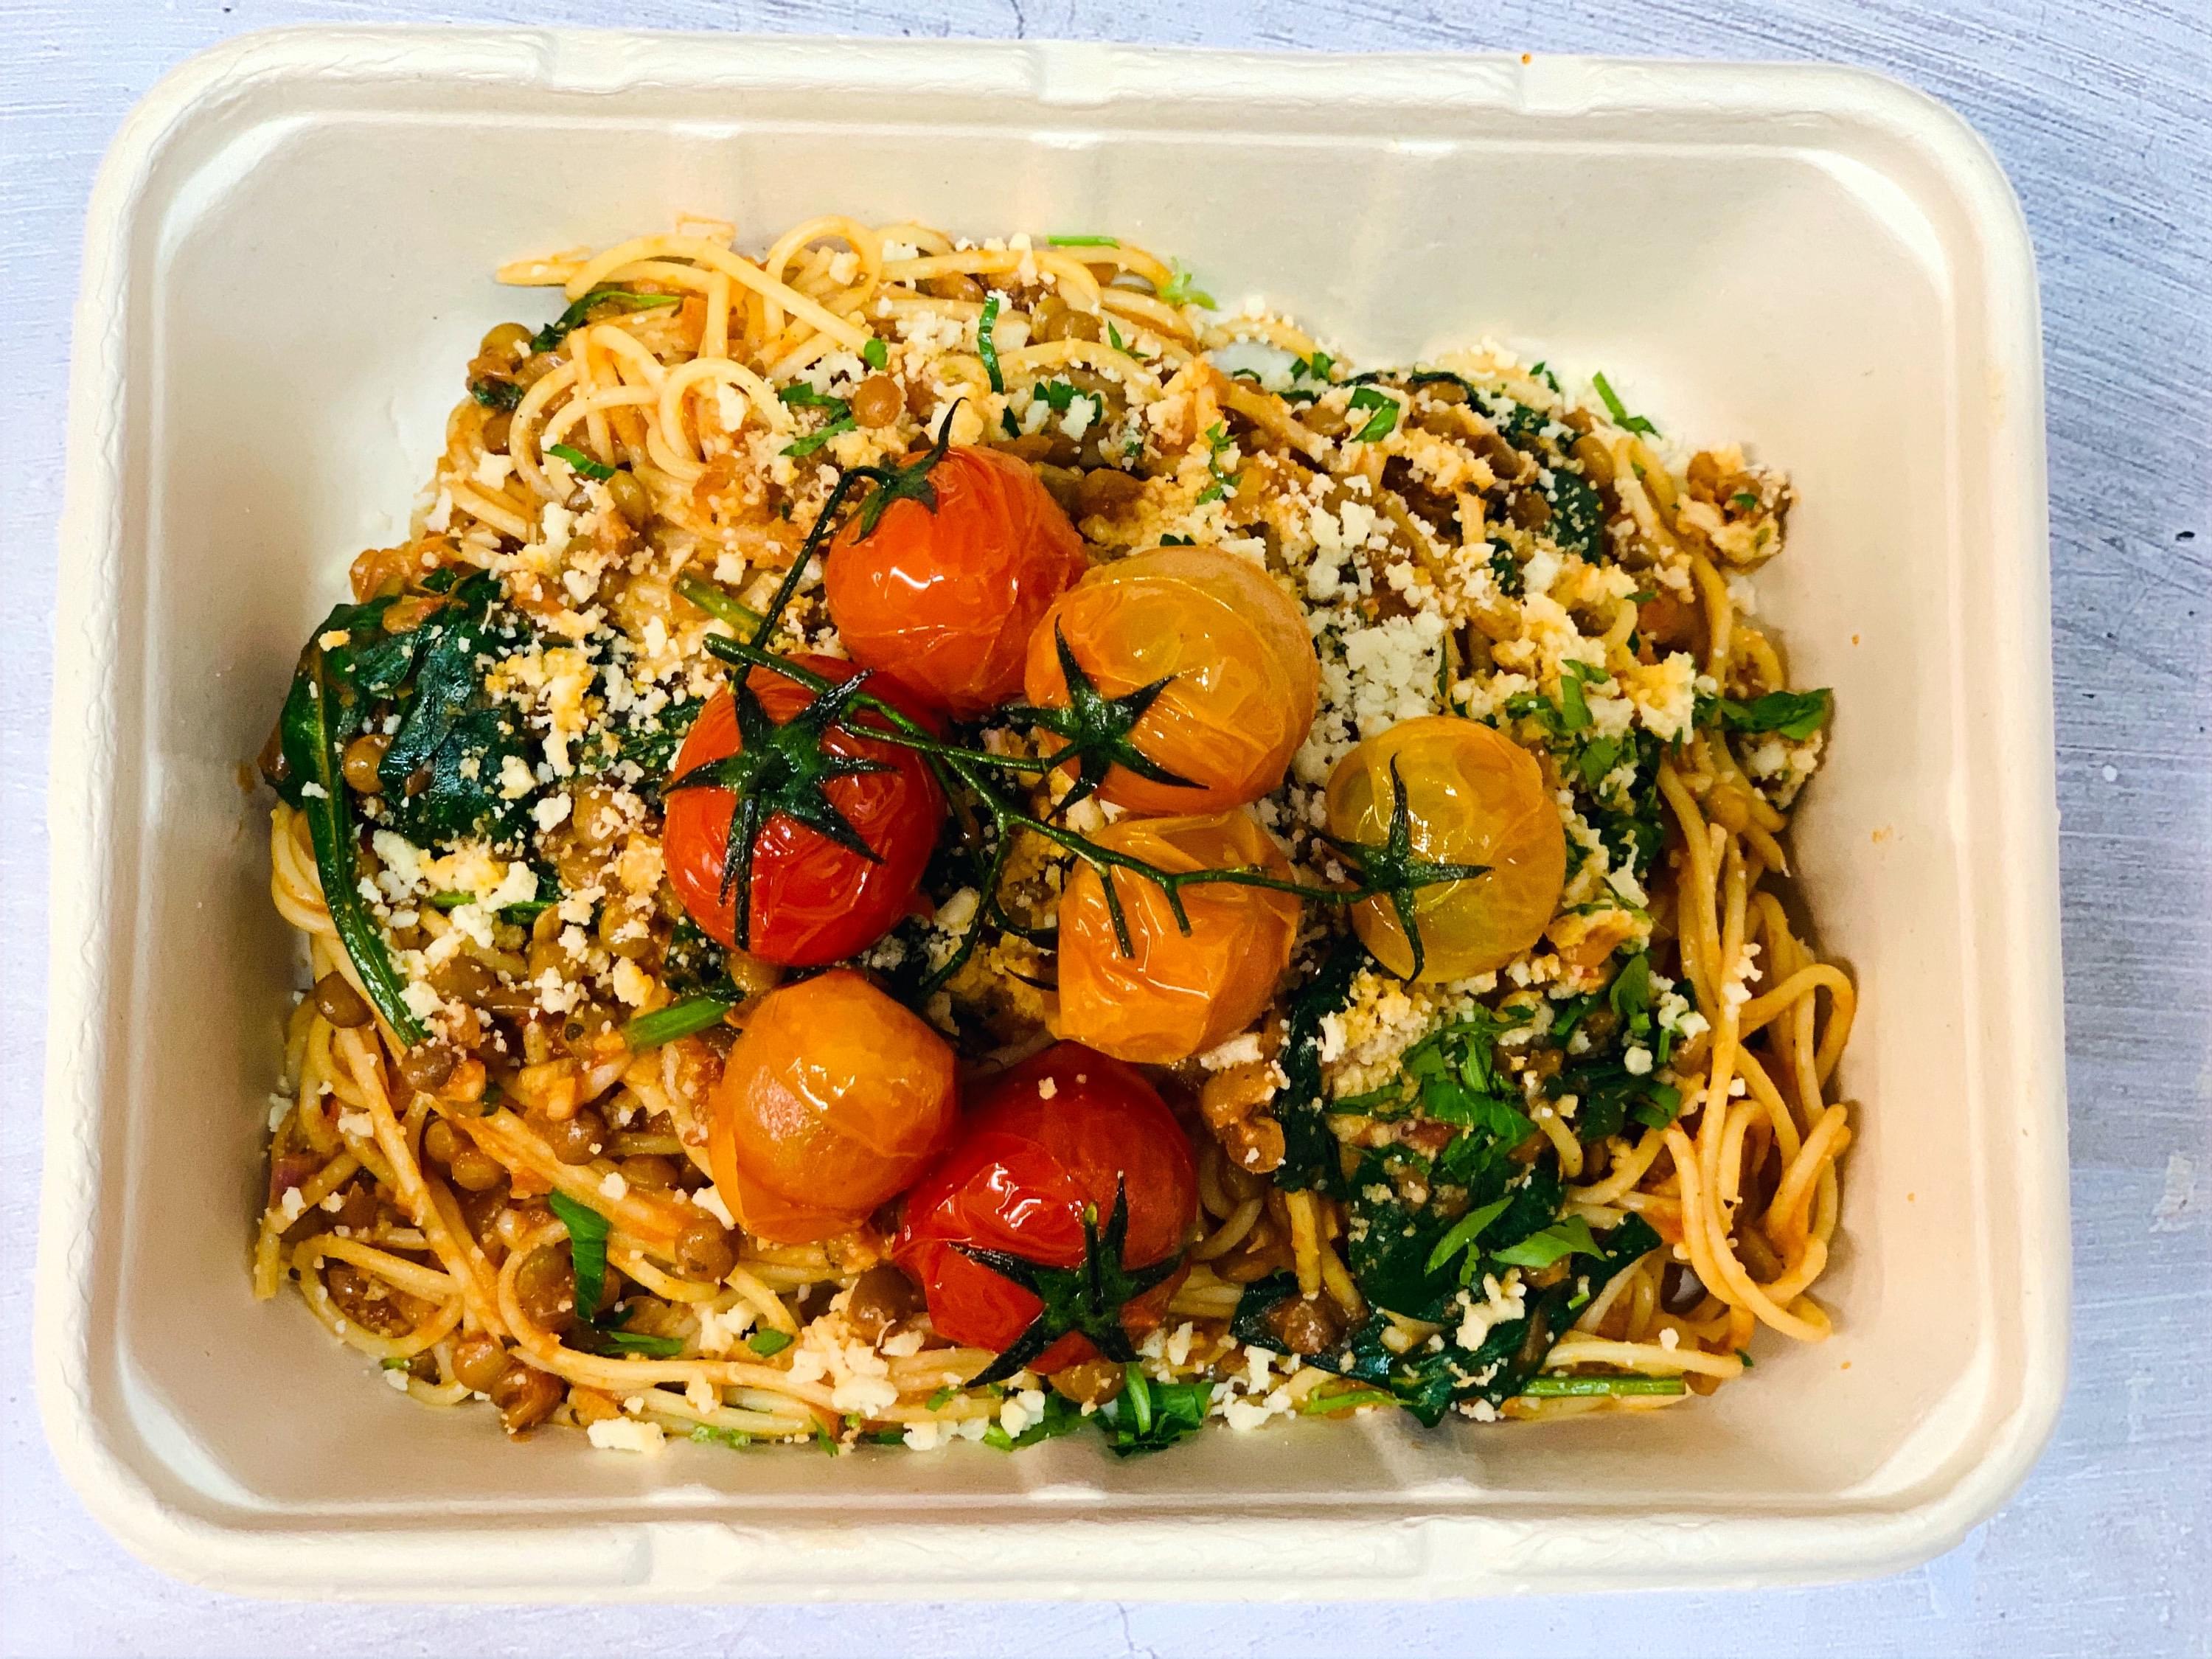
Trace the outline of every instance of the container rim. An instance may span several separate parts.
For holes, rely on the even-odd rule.
[[[2070,1270],[2059,952],[2042,354],[2033,253],[2018,200],[1993,154],[1964,119],[1935,98],[1876,70],[1830,64],[1438,53],[1270,52],[1092,42],[871,40],[805,35],[316,24],[249,33],[200,52],[169,71],[133,107],[106,151],[89,198],[71,356],[50,788],[52,821],[82,826],[52,846],[45,1139],[33,1333],[35,1388],[46,1435],[64,1474],[93,1514],[135,1553],[176,1577],[245,1594],[284,1597],[307,1583],[338,1598],[667,1600],[717,1593],[684,1574],[684,1534],[720,1523],[644,1522],[635,1547],[652,1565],[631,1583],[568,1588],[543,1579],[548,1542],[592,1530],[576,1523],[499,1543],[464,1527],[357,1534],[218,1523],[170,1510],[112,1444],[86,1397],[93,1340],[88,1277],[104,1140],[94,1030],[111,981],[93,939],[100,874],[115,838],[115,759],[100,741],[116,712],[96,646],[116,625],[115,574],[124,562],[118,514],[129,238],[161,158],[204,110],[249,82],[381,81],[461,74],[545,90],[610,92],[804,69],[811,80],[834,79],[857,45],[908,71],[978,53],[1031,59],[1046,102],[1103,105],[1078,89],[1107,64],[1201,58],[1212,76],[1244,89],[1296,82],[1301,100],[1453,70],[1449,99],[1533,118],[1723,107],[1734,115],[1816,114],[1852,122],[1916,153],[1981,239],[1990,347],[2018,369],[2024,393],[1991,420],[2015,584],[1988,601],[2028,653],[2015,661],[2008,708],[2037,760],[2013,779],[1996,814],[2010,840],[2002,932],[2045,971],[2014,963],[2021,1036],[2045,1083],[2021,1108],[2030,1142],[2018,1155],[2022,1218],[2001,1243],[2026,1264],[2021,1344],[2027,1360],[2017,1406],[1996,1425],[1984,1460],[1947,1489],[1889,1510],[1830,1515],[1582,1514],[1535,1522],[1507,1516],[1411,1517],[1449,1544],[1413,1576],[1311,1573],[1264,1580],[1026,1582],[1014,1577],[804,1584],[785,1599],[1120,1597],[1283,1600],[1532,1591],[1597,1585],[1626,1589],[1811,1583],[1898,1571],[1945,1551],[1997,1509],[2024,1480],[2053,1430],[2064,1389]],[[1174,1515],[1110,1518],[1112,1533],[1179,1549],[1191,1533]],[[1254,1559],[1299,1517],[1262,1513],[1227,1528]],[[368,1536],[376,1565],[355,1580],[327,1577],[331,1547]],[[1041,1514],[1022,1527],[1097,1540],[1100,1522]],[[685,66],[607,51],[610,41],[634,49],[681,43]],[[932,1525],[886,1525],[884,1534],[928,1550]],[[483,1563],[465,1583],[450,1580],[455,1550],[465,1544]],[[1407,1521],[1331,1516],[1332,1528],[1404,1528]],[[963,1524],[963,1536],[985,1543],[994,1528]],[[613,70],[580,82],[586,58]],[[1715,1571],[1710,1552],[1724,1537],[1726,1566]]]

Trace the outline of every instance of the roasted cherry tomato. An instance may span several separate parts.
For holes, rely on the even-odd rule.
[[[1101,697],[1120,698],[1163,679],[1168,682],[1127,730],[1127,738],[1145,759],[1196,787],[1162,782],[1116,765],[1105,774],[1100,798],[1138,812],[1166,813],[1214,812],[1251,801],[1275,788],[1313,724],[1320,673],[1310,636],[1299,609],[1258,563],[1212,548],[1175,546],[1150,550],[1095,568],[1055,603],[1030,640],[1024,690],[1031,704],[1061,708],[1071,702],[1054,629]]]
[[[935,1331],[957,1343],[998,1350],[1006,1374],[1024,1364],[1046,1374],[1104,1352],[1109,1358],[1129,1358],[1128,1337],[1158,1325],[1178,1279],[1166,1266],[1181,1252],[1196,1216],[1196,1177],[1188,1135],[1154,1090],[1132,1067],[1077,1044],[1060,1042],[1005,1075],[966,1116],[956,1143],[908,1193],[892,1258],[922,1285]],[[1047,1293],[1042,1297],[956,1247],[1015,1258]],[[1119,1251],[1107,1244],[1119,1188],[1126,1205]],[[1130,1297],[1121,1291],[1148,1279],[1155,1282]],[[1087,1266],[1099,1268],[1093,1291]]]
[[[823,572],[827,603],[843,643],[854,659],[894,678],[932,706],[968,717],[1012,699],[1021,689],[1025,647],[1035,625],[1057,596],[1083,576],[1088,563],[1079,533],[1028,464],[983,447],[953,446],[927,467],[933,506],[911,495],[892,500],[870,527],[866,506],[847,520],[831,541]]]
[[[1302,909],[1296,896],[1249,885],[1209,883],[1181,890],[1190,932],[1178,928],[1163,888],[1137,874],[1116,872],[1114,878],[1133,950],[1123,954],[1107,908],[1102,876],[1085,863],[1068,878],[1058,910],[1060,1034],[1129,1061],[1170,1064],[1217,1046],[1247,1028],[1267,1006],[1289,960]],[[1100,844],[1170,872],[1252,866],[1284,880],[1293,876],[1289,863],[1249,812],[1242,810],[1212,816],[1121,820],[1092,837]]]
[[[1559,813],[1538,763],[1528,751],[1486,726],[1456,717],[1432,716],[1407,720],[1358,744],[1337,763],[1326,784],[1326,805],[1330,834],[1346,841],[1379,845],[1386,841],[1394,809],[1392,765],[1404,785],[1413,848],[1430,861],[1487,866],[1481,877],[1421,888],[1412,899],[1425,952],[1422,981],[1450,981],[1498,969],[1534,944],[1552,920],[1565,878],[1565,837]],[[1363,900],[1352,909],[1354,927],[1374,956],[1395,973],[1406,974],[1413,966],[1412,946],[1387,896]]]
[[[905,1187],[947,1143],[958,1114],[951,1048],[930,1025],[851,969],[838,969],[773,991],[752,1006],[712,1096],[708,1150],[715,1184],[740,1227],[776,1243],[806,1243],[847,1232]]]
[[[813,701],[813,694],[789,678],[757,667],[748,677],[749,687],[780,736],[805,751],[880,763],[887,771],[828,778],[817,793],[876,854],[874,861],[779,811],[766,816],[753,848],[748,937],[737,939],[734,884],[725,890],[725,862],[738,798],[732,789],[717,787],[672,787],[667,793],[663,849],[668,877],[687,911],[703,930],[726,946],[742,944],[752,956],[786,965],[812,966],[842,959],[875,942],[907,913],[935,843],[944,810],[942,796],[925,763],[914,750],[870,740],[835,726],[815,741],[791,725]],[[699,714],[678,753],[671,779],[738,754],[742,747],[737,700],[726,690],[714,696]],[[795,660],[826,678],[842,683],[857,672],[853,663],[806,655]],[[904,706],[896,688],[872,680],[888,702],[926,720],[926,712]]]

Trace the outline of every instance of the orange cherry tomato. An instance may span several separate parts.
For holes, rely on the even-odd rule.
[[[1309,630],[1297,605],[1258,563],[1214,548],[1175,546],[1146,550],[1094,569],[1055,603],[1030,639],[1024,689],[1031,704],[1060,708],[1069,702],[1054,630],[1062,633],[1079,667],[1103,696],[1119,696],[1173,677],[1128,733],[1141,755],[1198,787],[1184,787],[1143,778],[1118,765],[1109,771],[1098,795],[1132,811],[1182,814],[1220,811],[1253,800],[1279,787],[1291,759],[1307,738],[1316,712],[1320,672]]]
[[[933,848],[944,812],[943,797],[926,763],[915,751],[837,730],[822,740],[823,752],[880,762],[886,771],[833,779],[822,787],[823,795],[878,857],[875,862],[784,815],[770,814],[758,835],[754,853],[746,949],[762,960],[808,967],[842,959],[873,943],[907,914]],[[663,844],[666,872],[685,909],[704,931],[726,946],[736,945],[735,891],[724,892],[725,860],[738,798],[730,788],[700,787],[668,792]],[[677,757],[672,778],[737,753],[741,747],[734,698],[726,690],[711,698],[695,720]],[[783,675],[756,667],[747,682],[771,720],[784,726],[807,706],[814,694]],[[831,680],[848,680],[857,672],[848,661],[810,655],[794,660]],[[927,711],[903,707],[898,689],[884,685],[884,700],[926,721]]]
[[[1063,1042],[1005,1074],[967,1115],[953,1146],[908,1193],[892,1253],[893,1261],[921,1284],[936,1333],[953,1341],[1003,1351],[1018,1340],[1042,1310],[1040,1297],[962,1252],[957,1246],[1000,1251],[1049,1268],[1073,1269],[1085,1262],[1084,1211],[1091,1208],[1103,1231],[1111,1217],[1118,1189],[1127,1199],[1127,1228],[1118,1266],[1137,1270],[1164,1261],[1182,1248],[1197,1213],[1197,1184],[1189,1138],[1154,1089],[1133,1068],[1073,1043]],[[1109,1338],[1115,1316],[1125,1334],[1140,1334],[1160,1324],[1179,1273],[1116,1307],[1093,1310]],[[1073,1331],[1056,1336],[1028,1365],[1045,1375],[1092,1356],[1097,1349],[1089,1336]]]
[[[1330,834],[1346,841],[1381,845],[1387,836],[1393,810],[1392,764],[1405,786],[1411,840],[1416,851],[1431,862],[1486,865],[1482,877],[1421,888],[1413,900],[1424,949],[1423,981],[1459,979],[1501,968],[1535,943],[1553,918],[1565,875],[1565,836],[1558,810],[1535,758],[1492,727],[1457,717],[1433,716],[1407,720],[1359,744],[1339,761],[1327,781],[1325,798]],[[1413,965],[1411,945],[1387,897],[1376,896],[1353,906],[1352,924],[1371,953],[1394,973],[1407,974]]]
[[[770,992],[752,1006],[711,1097],[708,1154],[717,1188],[745,1231],[781,1243],[808,1243],[847,1232],[908,1185],[949,1140],[957,1117],[954,1056],[949,1045],[929,1024],[849,969],[837,969]]]
[[[1187,886],[1181,890],[1191,931],[1180,931],[1162,888],[1133,872],[1114,873],[1133,951],[1123,955],[1113,926],[1100,873],[1085,863],[1068,879],[1059,908],[1059,1034],[1127,1060],[1169,1064],[1218,1046],[1249,1026],[1268,1004],[1291,957],[1302,905],[1292,894],[1228,883]],[[1285,880],[1293,875],[1286,859],[1248,811],[1241,810],[1211,816],[1121,820],[1093,836],[1099,844],[1170,872],[1255,866]]]
[[[848,519],[830,541],[823,575],[830,613],[851,657],[896,680],[932,706],[966,718],[1012,699],[1021,690],[1025,646],[1039,619],[1057,596],[1083,576],[1088,562],[1079,533],[1028,464],[994,449],[953,445],[930,467],[926,478],[937,496],[933,507],[909,496],[893,501],[864,534],[865,509]]]

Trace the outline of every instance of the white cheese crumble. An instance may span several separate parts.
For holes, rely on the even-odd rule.
[[[624,1417],[595,1421],[586,1430],[589,1443],[596,1449],[646,1454],[659,1452],[665,1441],[664,1433],[659,1425]]]

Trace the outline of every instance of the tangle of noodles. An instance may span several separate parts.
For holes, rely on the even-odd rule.
[[[629,642],[624,692],[718,683],[701,594],[757,609],[785,570],[841,470],[897,459],[949,421],[955,442],[994,442],[1037,465],[1101,559],[1175,536],[1229,545],[1288,575],[1315,617],[1328,696],[1321,726],[1268,818],[1302,860],[1318,778],[1352,738],[1434,708],[1508,722],[1522,697],[1611,675],[1601,717],[1659,735],[1644,788],[1652,850],[1639,870],[1603,846],[1564,746],[1536,742],[1581,856],[1547,939],[1486,983],[1426,988],[1364,974],[1332,1030],[1324,1086],[1342,1101],[1375,1086],[1413,1042],[1479,998],[1507,1009],[1603,988],[1618,948],[1647,950],[1680,1109],[1593,1139],[1530,1078],[1531,1148],[1555,1155],[1569,1214],[1604,1229],[1639,1216],[1663,1243],[1590,1295],[1543,1364],[1554,1376],[1677,1376],[1701,1395],[1741,1373],[1756,1332],[1817,1342],[1831,1323],[1813,1292],[1832,1252],[1853,1115],[1836,1078],[1856,1006],[1851,979],[1819,956],[1784,889],[1788,814],[1821,742],[1691,718],[1696,699],[1747,702],[1788,688],[1780,650],[1750,610],[1749,572],[1779,550],[1789,487],[1730,448],[1676,457],[1615,405],[1591,410],[1495,351],[1444,358],[1445,376],[1360,398],[1290,322],[1202,311],[1170,265],[1121,243],[959,242],[931,228],[823,216],[748,258],[715,224],[509,266],[500,275],[584,308],[565,335],[507,324],[484,339],[412,539],[356,562],[356,596],[415,592],[427,570],[484,570],[555,641],[602,625]],[[672,1000],[653,817],[618,787],[580,781],[566,826],[547,825],[539,854],[652,939],[651,954],[575,956],[592,915],[563,903],[521,923],[428,902],[438,885],[481,896],[506,873],[482,847],[404,850],[374,832],[362,850],[378,924],[462,1065],[423,1073],[369,1006],[325,902],[305,817],[280,804],[271,823],[271,897],[304,939],[315,991],[292,1011],[252,1272],[261,1297],[294,1283],[316,1319],[425,1405],[492,1396],[508,1424],[641,1425],[701,1439],[978,1437],[1002,1413],[997,1393],[963,1389],[992,1356],[940,1341],[922,1314],[863,1319],[884,1243],[873,1231],[796,1249],[736,1233],[708,1177],[705,1113],[726,1030],[635,1054],[575,1009],[649,1010]],[[1200,1211],[1184,1277],[1144,1363],[1162,1379],[1206,1376],[1268,1416],[1376,1400],[1291,1358],[1272,1374],[1227,1332],[1243,1285],[1279,1272],[1351,1328],[1372,1314],[1351,1269],[1355,1223],[1343,1195],[1279,1188],[1281,1008],[1252,1033],[1171,1079],[1199,1132]],[[951,1013],[973,1070],[994,1070],[1039,1047],[1049,1017],[1048,956],[1011,932],[953,981]],[[1554,422],[1606,513],[1602,545],[1570,553],[1502,480],[1520,463],[1498,438],[1499,399]],[[634,1352],[580,1339],[557,1196],[601,1216]],[[533,728],[564,753],[618,699],[605,671],[583,698],[557,645],[513,670]],[[1508,1416],[1654,1408],[1680,1395],[1510,1398]],[[1401,1132],[1352,1109],[1330,1119],[1350,1156]],[[1052,884],[1050,848],[1024,847],[1011,862],[1014,893]],[[803,588],[789,636],[823,642],[819,595]],[[604,1146],[580,1154],[562,1127],[588,1109],[607,1126]],[[1378,396],[1396,411],[1386,438],[1348,441]],[[1383,1341],[1402,1349],[1436,1328],[1392,1318]],[[772,986],[775,970],[732,959],[747,989]],[[550,971],[570,1012],[529,1000]]]

